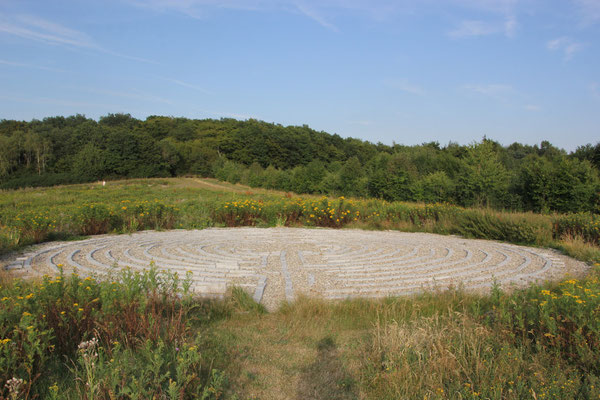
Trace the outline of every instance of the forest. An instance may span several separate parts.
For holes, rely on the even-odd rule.
[[[445,145],[435,142],[412,146],[398,144],[388,145],[316,131],[306,126],[287,126],[250,119],[243,121],[232,119],[194,119],[154,116],[139,120],[128,114],[108,114],[97,121],[81,115],[52,117],[30,121],[0,120],[0,189],[87,182],[103,179],[185,176],[196,175],[259,187],[304,193],[378,198],[390,201],[413,201],[429,203],[451,203],[466,207],[479,206],[502,210],[548,212],[600,212],[600,143],[582,145],[570,154],[546,141],[535,146],[517,143],[506,146],[488,138],[466,145],[451,142]]]

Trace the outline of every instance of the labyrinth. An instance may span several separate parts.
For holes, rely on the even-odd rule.
[[[532,248],[497,242],[421,233],[381,232],[349,230],[284,228],[216,228],[190,231],[179,230],[163,232],[148,231],[125,235],[104,236],[73,242],[51,243],[40,246],[7,264],[6,268],[33,274],[59,271],[59,267],[85,275],[102,276],[128,266],[135,270],[148,269],[152,264],[161,270],[169,270],[184,275],[191,271],[194,292],[207,296],[223,296],[229,287],[238,286],[249,292],[256,301],[271,309],[276,307],[283,301],[292,301],[300,295],[333,299],[360,297],[380,297],[413,294],[427,290],[460,287],[467,289],[487,289],[496,281],[504,287],[560,278],[568,273],[577,274],[585,270],[586,265],[547,249]]]

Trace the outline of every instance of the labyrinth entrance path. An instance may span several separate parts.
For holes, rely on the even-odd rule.
[[[183,277],[189,270],[193,275],[193,289],[201,295],[222,296],[232,286],[242,287],[269,309],[274,309],[283,301],[292,301],[301,295],[333,299],[356,297],[381,297],[411,294],[431,289],[454,287],[485,291],[496,281],[504,287],[561,278],[567,274],[578,275],[586,270],[586,265],[548,249],[532,248],[497,242],[421,233],[383,232],[352,230],[283,228],[215,228],[189,231],[180,230],[161,232],[147,231],[126,235],[99,236],[81,241],[45,244],[5,264],[8,269],[20,270],[29,274],[56,272],[61,264],[67,273],[76,269],[81,275],[103,275],[120,268],[147,269],[153,263],[157,268],[176,271]]]

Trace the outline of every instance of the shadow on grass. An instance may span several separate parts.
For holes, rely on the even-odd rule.
[[[356,386],[353,378],[345,369],[336,344],[333,338],[328,335],[319,341],[317,345],[317,356],[314,362],[306,367],[303,372],[297,390],[297,400],[313,399],[344,400],[357,399]]]

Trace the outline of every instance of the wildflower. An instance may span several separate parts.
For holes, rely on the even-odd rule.
[[[58,386],[56,382],[51,386],[49,386],[49,390],[52,392],[57,393],[59,388],[58,387]]]

